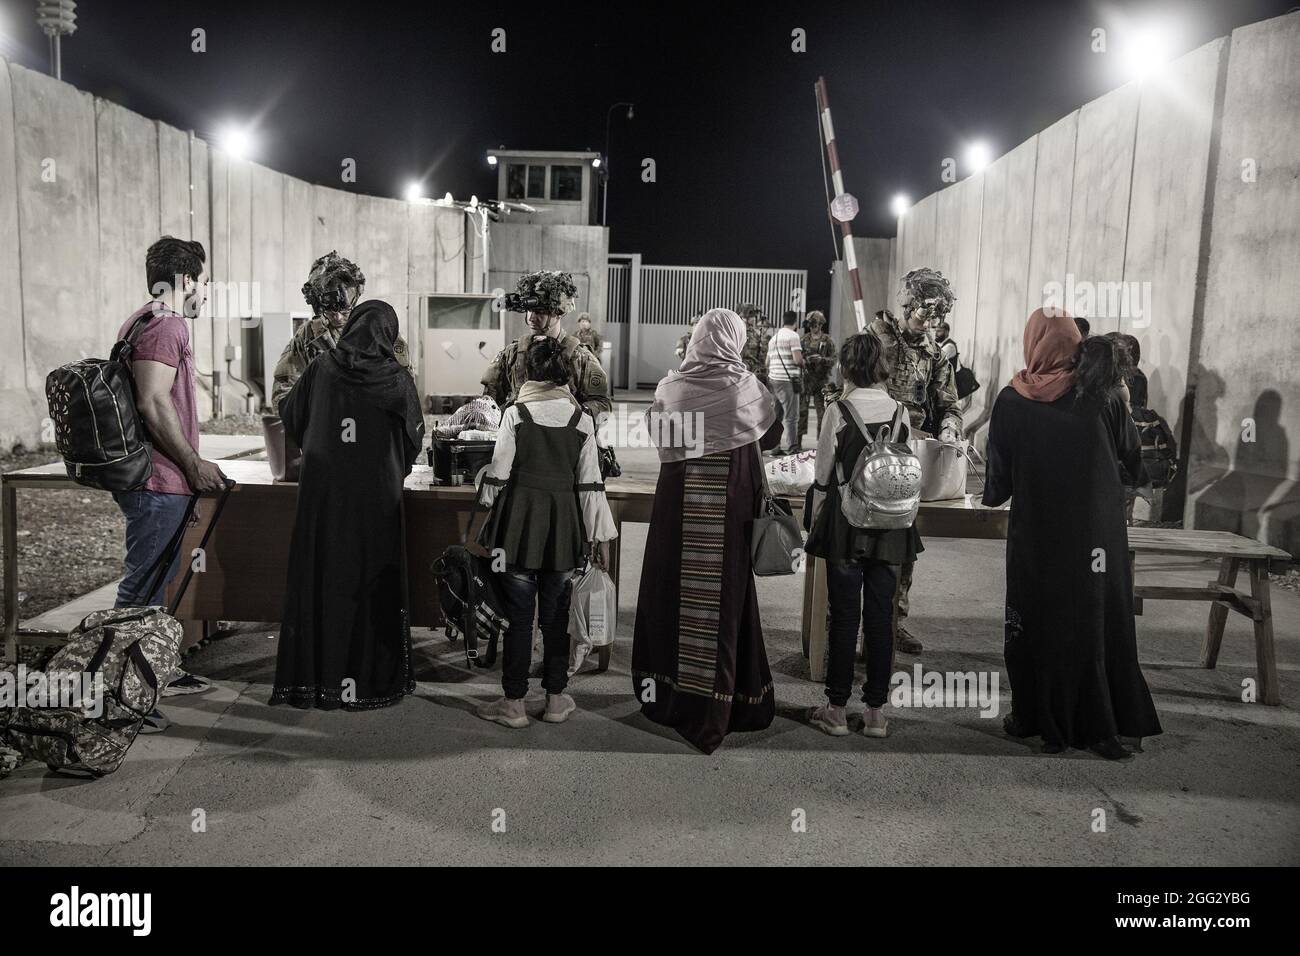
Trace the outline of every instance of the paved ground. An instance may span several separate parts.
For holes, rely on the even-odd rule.
[[[766,732],[732,737],[709,757],[638,715],[627,670],[645,526],[627,526],[616,654],[610,673],[576,676],[571,689],[581,709],[567,724],[512,731],[476,719],[472,706],[499,693],[495,673],[467,672],[440,632],[417,631],[419,693],[393,709],[363,714],[303,712],[265,706],[274,667],[274,626],[254,628],[196,651],[188,666],[217,680],[214,693],[169,702],[172,731],[140,739],[120,772],[93,784],[60,779],[28,766],[0,784],[0,864],[511,863],[1286,864],[1300,863],[1300,595],[1277,588],[1273,598],[1285,707],[1240,703],[1240,682],[1254,674],[1252,630],[1243,618],[1230,619],[1217,671],[1196,667],[1206,607],[1188,603],[1150,603],[1138,626],[1142,661],[1166,730],[1135,759],[1119,766],[1085,755],[1049,756],[1002,735],[998,719],[982,719],[975,710],[894,710],[889,739],[828,738],[804,724],[803,712],[822,697],[809,680],[797,637],[800,578],[763,579],[759,590],[768,651],[777,679],[778,719]],[[931,539],[918,570],[913,625],[928,647],[920,660],[927,669],[1001,671],[1002,543]],[[1204,583],[1211,569],[1148,562],[1142,579]],[[619,455],[633,469],[647,466],[639,454]],[[1098,810],[1105,812],[1105,832],[1092,831]]]

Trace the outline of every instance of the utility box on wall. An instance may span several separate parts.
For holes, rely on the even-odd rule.
[[[312,316],[310,312],[299,311],[295,312],[263,312],[259,321],[241,323],[242,367],[241,371],[249,385],[260,392],[260,398],[263,404],[269,407],[272,395],[275,369],[285,348],[300,325]]]
[[[496,311],[494,296],[478,294],[428,295],[422,299],[422,337],[419,367],[419,388],[421,396],[426,402],[443,397],[475,396],[482,393],[481,379],[491,362],[505,345],[501,311]]]

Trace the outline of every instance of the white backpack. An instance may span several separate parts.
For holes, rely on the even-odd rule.
[[[905,407],[899,403],[890,426],[881,426],[874,440],[851,401],[839,400],[840,411],[867,437],[868,444],[859,455],[846,482],[841,461],[836,460],[836,472],[840,490],[841,512],[852,527],[867,530],[906,529],[913,524],[919,509],[922,473],[919,459],[908,444],[900,442],[902,431],[902,416],[907,414]]]

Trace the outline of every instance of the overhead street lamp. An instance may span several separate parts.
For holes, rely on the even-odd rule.
[[[601,174],[603,186],[603,192],[601,218],[601,225],[606,226],[607,213],[609,170],[609,143],[610,127],[613,111],[620,107],[627,106],[626,119],[631,120],[634,116],[634,103],[625,101],[612,104],[607,111],[603,156],[603,164],[592,163],[602,170]]]

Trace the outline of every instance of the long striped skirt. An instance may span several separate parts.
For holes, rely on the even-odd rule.
[[[754,513],[757,446],[661,465],[642,571],[633,648],[633,683],[643,714],[653,722],[672,727],[703,752],[711,753],[729,732],[761,730],[771,725],[775,712],[772,680],[764,646],[750,555],[750,522]]]

